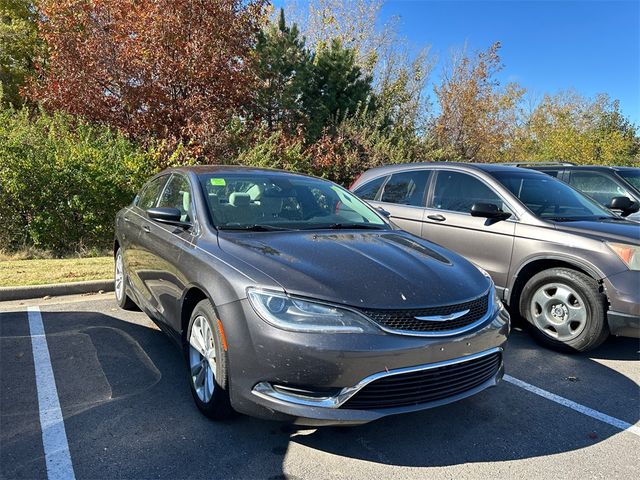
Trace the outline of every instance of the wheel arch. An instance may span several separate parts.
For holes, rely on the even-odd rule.
[[[573,258],[569,258],[562,256],[542,256],[530,259],[519,267],[518,271],[512,278],[512,282],[509,289],[509,296],[507,304],[513,308],[518,308],[521,293],[528,280],[535,275],[545,270],[553,268],[566,268],[580,272],[592,278],[602,285],[602,279],[606,276],[593,266],[585,262],[579,261]]]
[[[203,300],[209,300],[215,311],[215,303],[208,291],[198,284],[192,284],[185,289],[185,292],[180,303],[180,336],[183,342],[186,342],[186,335],[188,328],[190,318],[193,311],[197,304]]]

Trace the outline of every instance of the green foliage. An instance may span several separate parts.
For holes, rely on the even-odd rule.
[[[316,140],[321,134],[323,129],[334,125],[354,114],[368,102],[371,97],[371,77],[364,76],[361,69],[357,66],[355,52],[344,47],[339,40],[335,39],[328,45],[320,45],[313,58],[310,70],[309,81],[304,85],[302,106],[308,120],[306,130],[308,140]]]
[[[42,41],[38,38],[36,22],[36,13],[35,2],[28,0],[0,0],[0,88],[2,92],[2,101],[17,107],[24,102],[20,94],[20,88],[24,85],[26,78],[34,72],[34,60],[35,55],[43,52]]]
[[[553,96],[547,95],[534,110],[517,133],[517,139],[511,147],[510,156],[515,159],[538,160],[561,160],[584,164],[640,166],[640,141],[635,127],[620,113],[618,101],[611,101],[607,95],[600,95],[592,100],[581,96],[573,92],[566,92]]]
[[[61,253],[96,247],[108,247],[113,237],[113,224],[116,211],[129,203],[143,182],[155,171],[158,158],[154,152],[141,150],[123,136],[106,128],[92,126],[64,115],[40,113],[33,115],[25,108],[17,110],[11,108],[0,110],[0,223],[0,245],[10,250],[31,246],[48,249]]]
[[[258,77],[260,87],[257,91],[254,105],[251,111],[253,118],[265,123],[269,131],[282,129],[291,134],[295,132],[298,124],[303,121],[303,114],[300,109],[300,104],[303,87],[309,73],[310,55],[306,49],[304,39],[300,37],[296,24],[287,27],[283,9],[281,9],[278,23],[272,22],[259,34],[255,52],[255,70]]]
[[[320,44],[313,52],[307,49],[296,25],[287,26],[282,9],[277,22],[271,23],[259,36],[255,53],[255,66],[260,85],[255,95],[254,103],[249,108],[250,118],[262,125],[269,132],[281,131],[288,135],[296,135],[299,130],[303,131],[306,141],[311,143],[317,140],[326,128],[334,128],[341,120],[354,114],[371,99],[371,78],[365,75],[357,65],[355,51],[345,48],[339,40],[335,39],[328,44]]]

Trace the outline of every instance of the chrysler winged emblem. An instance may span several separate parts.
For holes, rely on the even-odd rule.
[[[461,317],[467,314],[471,309],[467,309],[462,311],[457,312],[446,315],[423,316],[413,317],[416,319],[422,321],[428,321],[439,322],[453,320]]]

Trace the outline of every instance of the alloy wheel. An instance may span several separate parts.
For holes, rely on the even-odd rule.
[[[215,387],[216,355],[215,345],[212,330],[208,321],[204,316],[200,315],[194,319],[189,340],[189,360],[191,381],[199,399],[205,403],[209,402],[213,394]]]

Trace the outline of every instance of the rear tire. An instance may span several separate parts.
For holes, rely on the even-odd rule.
[[[227,354],[218,323],[218,317],[211,303],[206,299],[197,304],[191,315],[186,338],[186,355],[188,379],[192,395],[197,406],[202,413],[213,420],[223,420],[231,417],[234,413],[230,403],[229,393],[228,362]]]
[[[527,282],[520,297],[519,312],[528,321],[531,331],[538,342],[553,349],[566,352],[584,352],[596,348],[610,335],[606,318],[606,296],[602,293],[598,284],[594,279],[580,272],[565,268],[552,268],[536,274]]]
[[[125,310],[138,310],[137,306],[133,300],[126,294],[126,286],[128,279],[123,259],[123,253],[122,248],[118,248],[115,256],[114,277],[114,288],[117,304],[118,302],[119,307]]]

